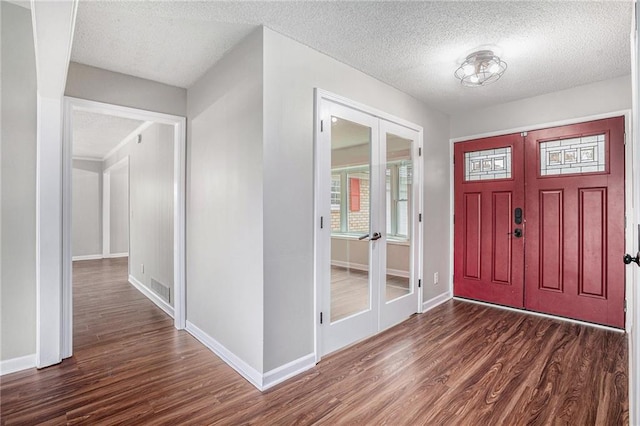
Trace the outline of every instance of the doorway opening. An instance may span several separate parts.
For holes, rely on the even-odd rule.
[[[171,317],[176,328],[181,329],[185,326],[184,268],[185,166],[185,118],[73,98],[65,98],[65,108],[63,166],[63,359],[73,354],[73,279],[86,281],[86,274],[104,274],[118,280],[130,283]],[[110,287],[102,285],[100,292]],[[87,292],[86,284],[81,291]]]

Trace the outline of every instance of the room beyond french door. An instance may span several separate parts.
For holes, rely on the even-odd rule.
[[[420,132],[323,98],[321,104],[322,127],[318,140],[319,213],[320,217],[318,271],[321,299],[321,354],[326,354],[369,336],[400,322],[419,310],[418,271],[418,232],[419,168],[415,159],[418,155]]]
[[[467,298],[571,318],[620,328],[624,328],[624,266],[621,260],[624,250],[624,118],[620,117],[459,143],[454,146],[455,166],[455,200],[454,295]]]

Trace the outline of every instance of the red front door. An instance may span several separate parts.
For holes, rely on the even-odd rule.
[[[525,138],[526,178],[526,213],[527,227],[526,244],[525,305],[528,309],[623,328],[624,324],[624,265],[621,260],[624,250],[624,119],[621,117],[530,132]]]
[[[459,143],[455,145],[455,200],[454,295],[622,328],[624,324],[624,267],[620,259],[624,251],[624,118],[615,118],[530,132],[525,136],[517,134]]]
[[[514,224],[515,208],[524,208],[524,193],[523,146],[520,134],[514,134],[455,144],[455,216],[454,229],[455,241],[454,274],[455,278],[454,295],[515,307],[523,307],[523,281],[524,239],[513,232],[523,226]]]

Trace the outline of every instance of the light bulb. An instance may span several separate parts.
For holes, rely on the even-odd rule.
[[[472,75],[469,80],[470,80],[470,82],[474,83],[478,83],[479,79],[480,78],[476,75]]]
[[[469,76],[475,73],[475,67],[471,64],[467,64],[462,67],[465,76]]]
[[[499,72],[500,68],[498,64],[497,63],[493,63],[489,68],[489,72],[493,74],[495,74]]]

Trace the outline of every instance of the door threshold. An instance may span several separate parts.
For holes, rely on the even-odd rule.
[[[520,309],[486,302],[463,298],[456,296],[452,299],[463,302],[467,302],[500,309],[542,317],[576,324],[622,333],[626,333],[625,330],[609,326],[573,319],[549,314],[541,313],[524,309]]]

